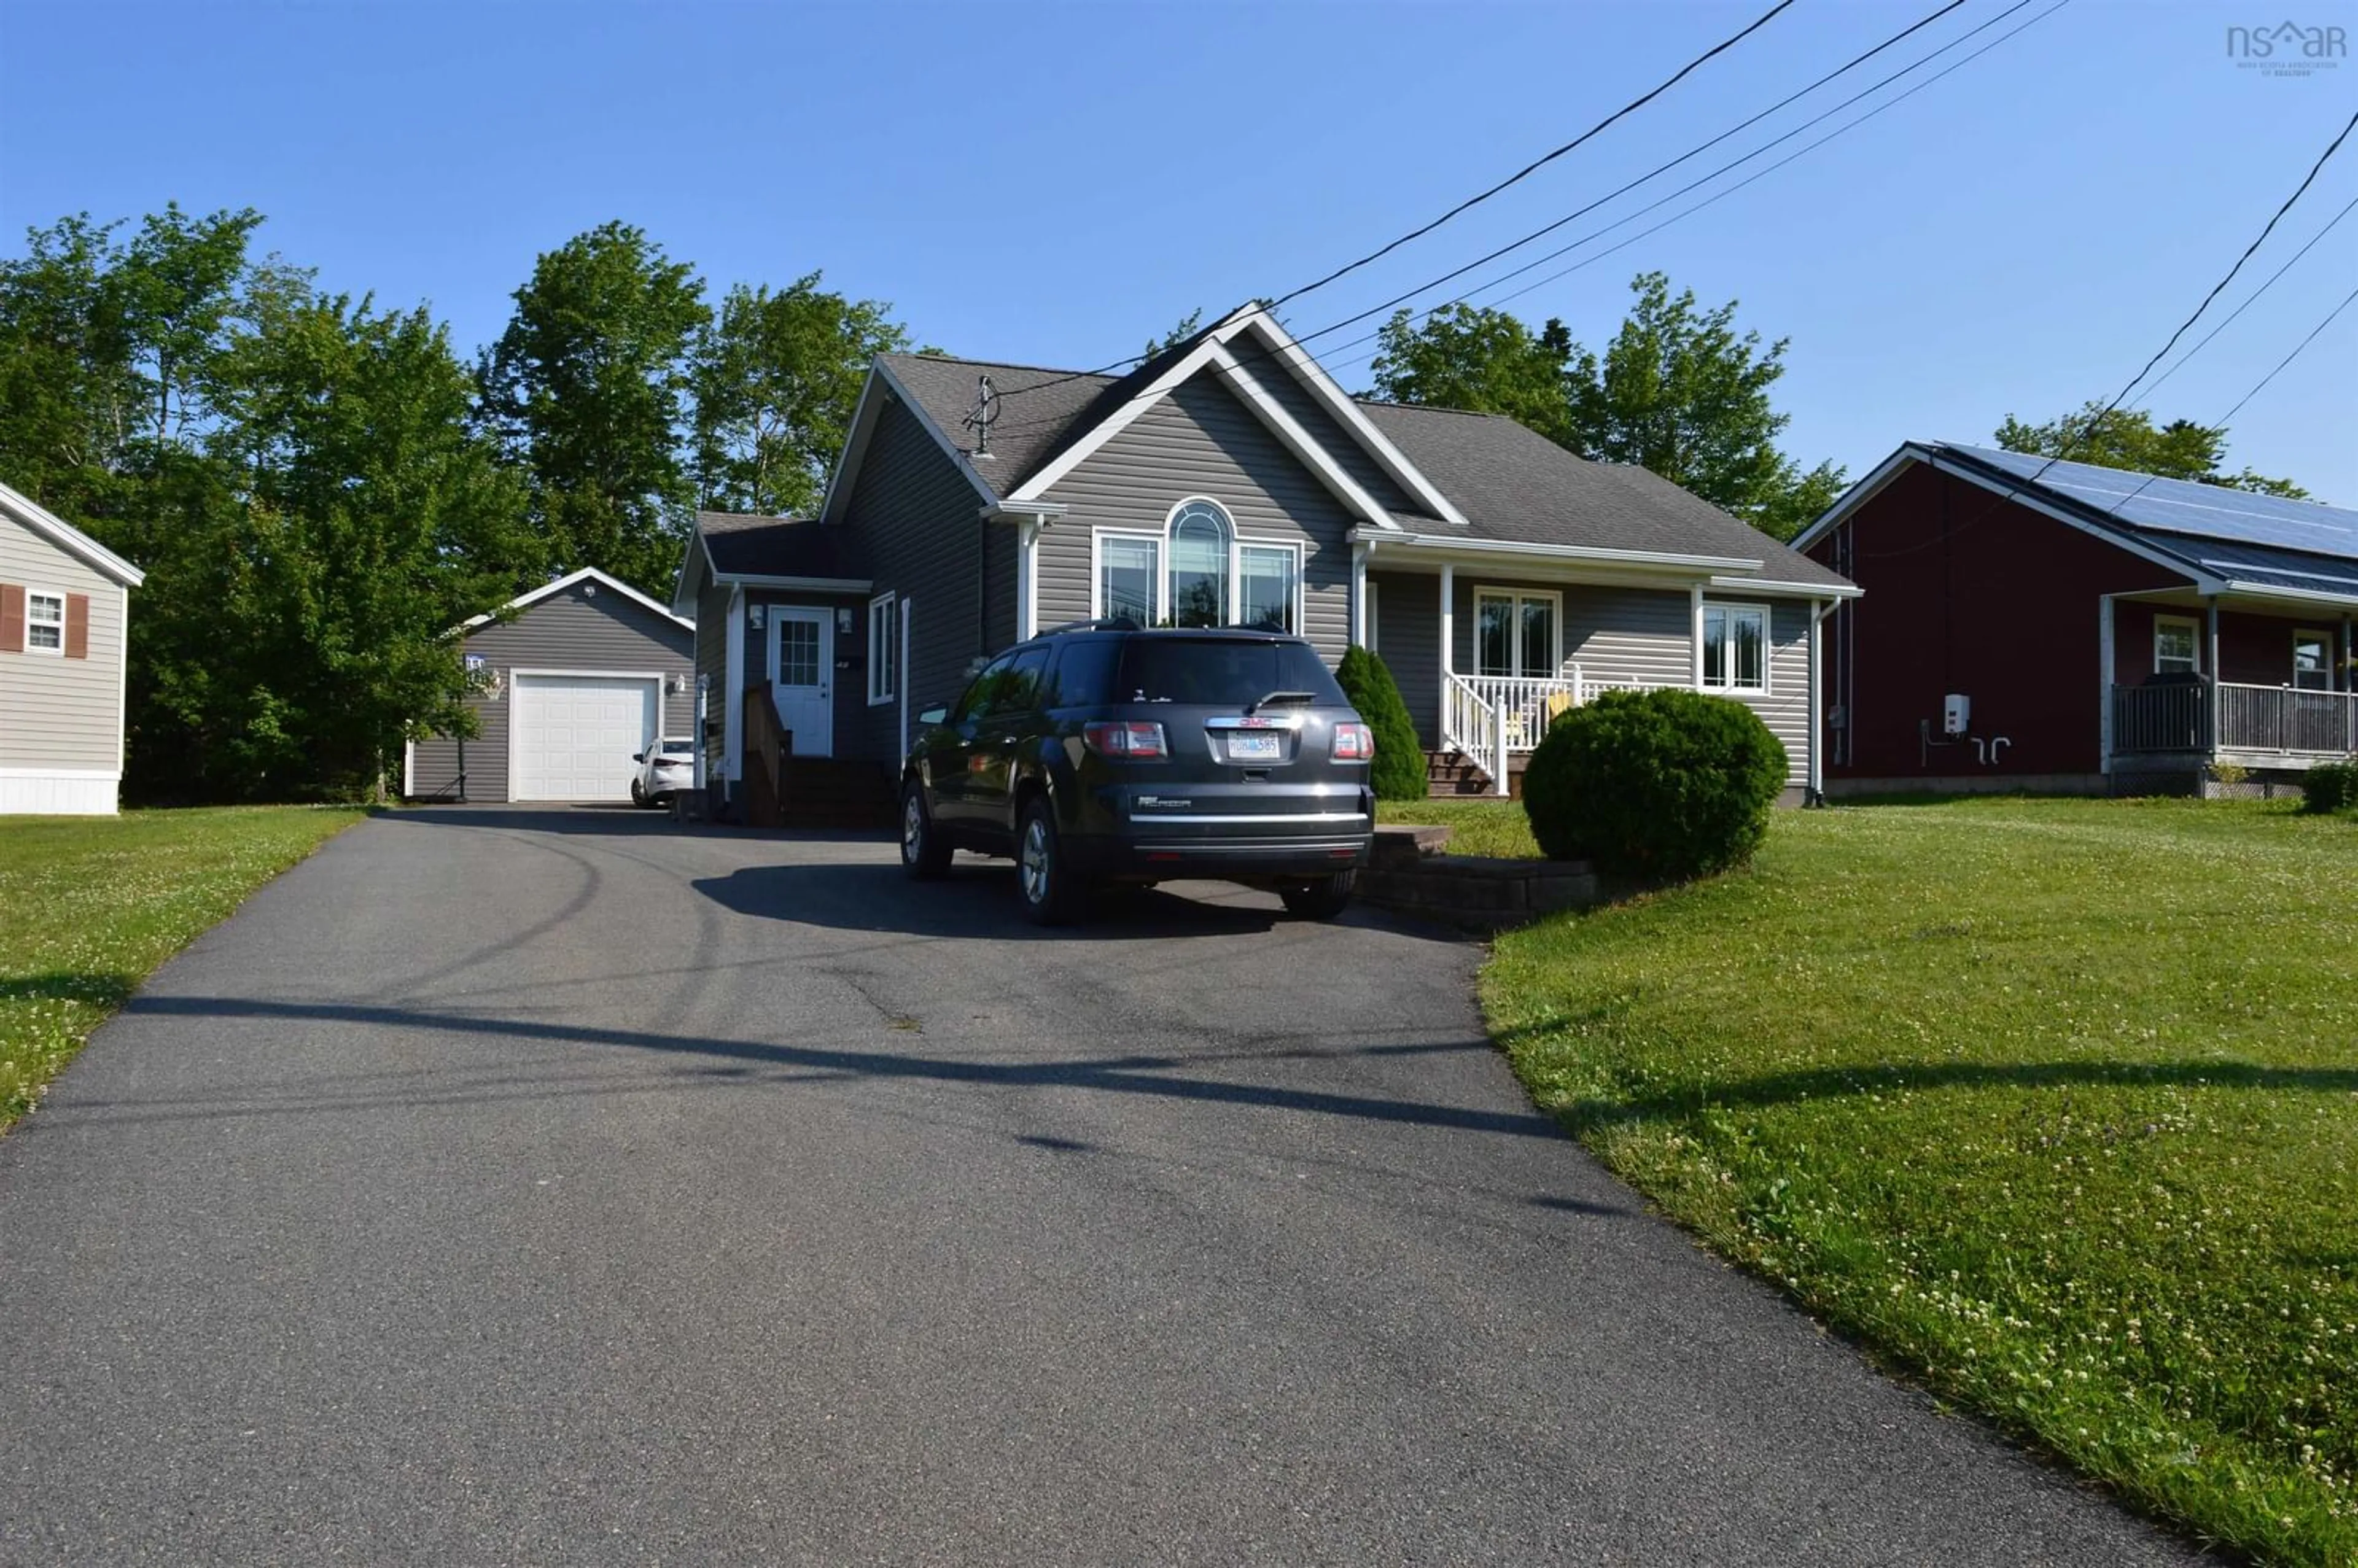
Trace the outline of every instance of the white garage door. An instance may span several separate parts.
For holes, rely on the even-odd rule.
[[[514,681],[514,762],[510,796],[515,800],[569,801],[627,801],[635,767],[631,758],[657,730],[658,682],[637,676],[545,676],[518,675]]]

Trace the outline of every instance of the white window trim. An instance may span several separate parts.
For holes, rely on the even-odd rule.
[[[888,592],[871,599],[868,605],[866,687],[868,707],[887,706],[896,700],[900,676],[898,662],[898,635],[899,609],[896,595]],[[880,619],[880,609],[892,617],[889,626]],[[881,682],[879,676],[889,672],[892,678]],[[879,631],[884,632],[881,658]]]
[[[1091,532],[1090,602],[1092,619],[1103,619],[1108,613],[1103,601],[1103,540],[1126,539],[1153,544],[1156,550],[1156,563],[1152,579],[1151,617],[1158,625],[1163,617],[1163,601],[1165,596],[1165,565],[1167,558],[1167,540],[1166,535],[1142,529],[1098,527]]]
[[[1473,678],[1553,679],[1561,676],[1563,662],[1563,614],[1562,591],[1477,584],[1474,590],[1473,643],[1472,654]],[[1481,604],[1485,596],[1516,600],[1545,599],[1552,603],[1554,612],[1552,619],[1552,642],[1550,668],[1542,672],[1525,672],[1520,669],[1522,652],[1520,601],[1515,611],[1515,634],[1510,643],[1518,673],[1511,676],[1484,675],[1481,671]]]
[[[1103,593],[1104,542],[1109,539],[1136,541],[1152,545],[1157,553],[1152,589],[1152,622],[1159,626],[1171,617],[1170,571],[1173,556],[1170,531],[1184,508],[1199,502],[1214,505],[1229,521],[1224,571],[1229,626],[1238,626],[1242,607],[1242,553],[1245,548],[1289,551],[1293,558],[1293,635],[1306,635],[1307,588],[1307,542],[1302,538],[1248,535],[1238,530],[1233,513],[1215,497],[1191,494],[1172,507],[1160,532],[1141,528],[1093,526],[1090,535],[1090,618],[1098,620],[1109,614]]]
[[[64,590],[27,585],[25,589],[25,606],[24,651],[27,654],[49,657],[64,658],[70,612],[70,597]],[[37,645],[32,634],[36,622],[33,612],[33,603],[36,599],[55,600],[58,607],[58,620],[54,622],[44,621],[37,623],[45,627],[54,624],[59,635],[59,644],[54,648]]]
[[[1238,534],[1232,537],[1230,551],[1230,602],[1232,614],[1241,616],[1243,609],[1243,587],[1242,555],[1245,548],[1290,552],[1293,560],[1293,581],[1292,627],[1286,635],[1305,635],[1305,579],[1306,555],[1303,540],[1249,536]]]
[[[2165,671],[2161,663],[2161,634],[2164,627],[2183,628],[2188,634],[2190,645],[2193,651],[2190,674],[2203,675],[2202,650],[2203,643],[2202,622],[2195,617],[2157,614],[2153,619],[2152,649],[2153,674],[2180,673]]]
[[[1224,522],[1224,601],[1219,624],[1231,624],[1229,618],[1237,612],[1238,561],[1237,548],[1239,535],[1234,514],[1223,503],[1208,495],[1195,494],[1181,498],[1165,515],[1162,560],[1157,588],[1159,605],[1158,622],[1174,615],[1169,580],[1174,568],[1173,535],[1181,514],[1192,506],[1204,505],[1211,507]]]
[[[1698,689],[1710,694],[1736,697],[1770,697],[1774,654],[1774,619],[1772,607],[1765,603],[1704,600],[1697,607],[1695,634],[1699,672]],[[1708,657],[1703,622],[1705,616],[1713,611],[1758,613],[1761,622],[1761,665],[1759,685],[1714,684],[1711,678],[1714,673],[1704,661]],[[1735,645],[1732,633],[1725,645],[1732,662]]]
[[[2299,627],[2293,633],[2294,652],[2296,655],[2290,684],[2295,689],[2331,692],[2339,689],[2336,684],[2336,665],[2340,642],[2334,633],[2327,629],[2312,627]],[[2320,673],[2328,683],[2322,687],[2301,687],[2299,683],[2300,672],[2298,665],[2297,656],[2299,644],[2305,638],[2320,642],[2324,651],[2324,659]]]

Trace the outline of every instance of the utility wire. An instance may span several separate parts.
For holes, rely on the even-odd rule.
[[[1796,2],[1781,0],[1745,27],[1682,67],[1676,73],[1605,118],[1580,135],[1541,156],[1505,179],[1456,205],[1443,215],[1310,283],[1299,287],[1268,302],[1264,308],[1272,310],[1362,267],[1435,229],[1590,140],[1611,124],[1643,107],[1712,59],[1728,50]],[[1637,184],[1694,156],[1819,86],[1966,2],[1952,0],[1939,10],[1772,107],[1644,177]],[[1076,372],[1000,394],[1003,399],[1022,396],[1067,381],[1113,373],[1142,362],[1149,355],[1132,355],[1085,372]]]
[[[1440,285],[1451,281],[1466,273],[1482,265],[1554,231],[1661,175],[1734,136],[1857,67],[1859,65],[1891,48],[1965,4],[1967,0],[1947,0],[1947,2],[1909,25],[1823,74],[1814,81],[1747,119],[1734,125],[1671,159],[1660,165],[1603,196],[1525,235],[1513,243],[1490,253],[1436,278],[1429,280],[1406,293],[1322,328],[1297,340],[1297,342],[1304,343],[1330,334],[1364,319],[1368,316],[1389,308]],[[2033,0],[2017,0],[2017,4],[2006,11],[1963,34],[1960,38],[1923,57],[1909,66],[1884,79],[1860,93],[1855,95],[1783,135],[1714,172],[1714,176],[1707,176],[1704,180],[1694,182],[1661,200],[1674,200],[1677,195],[1694,189],[1699,185],[1750,158],[1818,123],[1846,107],[1900,76],[1920,68],[1922,64],[1983,31],[2028,5]],[[1142,362],[1149,356],[1138,354],[1090,371],[1069,373],[1033,384],[1028,386],[1005,390],[998,394],[1001,400],[1016,398],[1062,383],[1087,377],[1104,374]],[[1281,305],[1340,275],[1339,273],[1330,274],[1328,278],[1320,280],[1320,284],[1310,285],[1282,297],[1265,308],[1274,309],[1276,306]],[[1017,422],[1001,428],[1010,431],[1024,427],[1028,425],[1043,422],[1038,420]],[[1577,145],[1576,141],[1547,156],[1553,157]],[[1662,204],[1659,201],[1629,216],[1634,217]],[[1765,16],[1752,26],[1757,27],[1769,18]],[[1723,49],[1736,40],[1733,38],[1718,47]],[[1701,63],[1700,59],[1685,68],[1690,70],[1697,64]],[[1352,265],[1363,265],[1364,261],[1373,259],[1372,255]],[[1560,255],[1564,253],[1561,250],[1552,254]],[[1536,163],[1530,168],[1537,168],[1540,164]],[[1664,82],[1663,87],[1667,87],[1671,82]],[[1659,88],[1655,90],[1658,94],[1662,89]],[[1621,113],[1625,114],[1628,112],[1626,108]],[[1528,168],[1523,173],[1531,172]],[[1634,103],[1628,107],[1637,107]],[[1541,262],[1549,258],[1542,257]],[[1588,135],[1595,134],[1593,130]],[[1403,238],[1415,237],[1412,235]]]
[[[1314,281],[1297,287],[1270,303],[1271,311],[1301,296],[1321,288],[1438,228],[1457,216],[1502,191],[1590,140],[1617,122],[1656,99],[1693,71],[1750,36],[1790,6],[1794,0],[1781,0],[1743,28],[1685,65],[1656,87],[1611,114],[1572,140],[1551,150],[1498,183],[1464,200],[1434,219]]]
[[[2274,368],[2212,427],[2214,430],[2221,429],[2247,404],[2263,390],[2286,368],[2354,301],[2358,301],[2358,290],[2354,290],[2338,305]]]
[[[2148,406],[2155,392],[2247,309],[2312,248],[2354,210],[2358,210],[2358,196],[2347,204],[2249,297],[2145,388],[2145,400]]]
[[[1536,280],[1498,298],[1504,304],[1595,264],[1741,190],[1902,103],[2065,7],[2071,0],[2057,0],[2056,4],[1930,77],[1795,151],[1605,250]],[[1415,312],[1412,319],[1423,319],[1454,305],[1467,303],[1537,266],[1567,254],[1732,170],[1928,62],[2028,5],[2033,0],[2019,0],[2017,5],[1866,90],[1806,122],[1776,139],[1656,200],[1457,297]],[[1337,352],[1347,352],[1382,337],[1382,328],[1343,343]],[[1347,359],[1321,361],[1334,366],[1361,363],[1373,356],[1361,355]]]

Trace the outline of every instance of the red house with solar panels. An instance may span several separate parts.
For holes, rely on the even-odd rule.
[[[1798,548],[1865,590],[1831,612],[1824,640],[1825,789],[1829,795],[2001,790],[2101,794],[2241,793],[2252,784],[2290,780],[2313,763],[2357,757],[2358,511],[2003,450],[1930,442],[1905,444],[1794,541]]]

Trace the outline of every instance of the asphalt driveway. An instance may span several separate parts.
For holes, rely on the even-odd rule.
[[[629,813],[436,810],[374,818],[332,843],[161,972],[0,1149],[0,1563],[2126,1563],[2183,1561],[2183,1548],[1899,1386],[1658,1220],[1530,1108],[1479,1032],[1470,995],[1478,946],[1358,915],[1336,927],[1284,922],[1267,896],[1145,894],[1074,934],[1022,927],[1006,872],[977,865],[934,889],[904,883],[887,844],[682,831]]]

